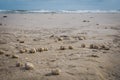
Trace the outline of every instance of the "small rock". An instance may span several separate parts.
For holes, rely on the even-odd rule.
[[[0,51],[0,55],[5,53],[5,51],[1,50]]]
[[[28,70],[33,70],[34,69],[34,65],[31,63],[27,62],[26,64],[25,62],[25,69]]]
[[[87,46],[83,43],[82,45],[81,43],[81,47],[84,48]]]
[[[68,49],[73,49],[73,46],[69,46]]]
[[[12,58],[19,58],[19,56],[17,55],[12,55]]]
[[[28,51],[31,53],[36,53],[36,49],[34,48]]]
[[[54,75],[60,75],[61,71],[60,69],[55,69],[51,71],[51,74]]]
[[[65,50],[66,48],[64,46],[60,46],[60,50]]]

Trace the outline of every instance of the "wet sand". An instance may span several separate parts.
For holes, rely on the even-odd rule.
[[[50,14],[0,14],[0,80],[120,80],[120,44],[120,14],[118,13],[92,13],[70,14],[52,14],[48,13]],[[52,71],[56,71],[55,73]],[[28,67],[25,66],[28,65]]]

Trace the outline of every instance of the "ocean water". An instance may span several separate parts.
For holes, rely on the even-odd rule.
[[[0,12],[16,12],[14,13],[21,12],[58,12],[73,13],[89,12],[119,12],[120,10],[120,0],[0,0]]]

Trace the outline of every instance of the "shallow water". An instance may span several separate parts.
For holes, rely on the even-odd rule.
[[[120,9],[120,4],[119,6],[120,0],[0,0],[0,9],[3,10],[116,10]]]

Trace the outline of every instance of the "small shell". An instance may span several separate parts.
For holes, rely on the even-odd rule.
[[[60,46],[60,50],[65,50],[66,48],[64,46]]]
[[[6,51],[0,50],[0,54],[4,54],[5,52]]]
[[[25,69],[28,70],[33,70],[34,69],[34,65],[31,63],[27,62],[26,64],[25,62]]]
[[[17,55],[12,55],[12,58],[19,58],[19,56]]]
[[[24,43],[24,41],[22,40],[20,41],[18,42],[20,43]]]
[[[48,48],[44,48],[44,51],[48,51]]]
[[[34,48],[28,51],[31,53],[36,53],[36,49]]]
[[[27,52],[27,49],[19,49],[21,50],[18,52],[23,53]]]
[[[64,39],[62,38],[58,38],[58,41],[62,41]]]
[[[16,63],[16,67],[19,67],[23,65],[22,63],[18,62]]]
[[[83,43],[82,45],[81,43],[81,47],[84,48],[87,46]]]
[[[99,49],[99,46],[98,45],[90,44],[90,49]]]
[[[61,71],[60,69],[55,69],[51,71],[51,74],[54,75],[60,75]]]
[[[73,46],[69,46],[68,49],[73,49]]]
[[[38,52],[42,52],[46,49],[42,48],[38,48],[37,50]]]
[[[7,57],[11,55],[9,54],[5,54],[6,57],[7,55]]]

